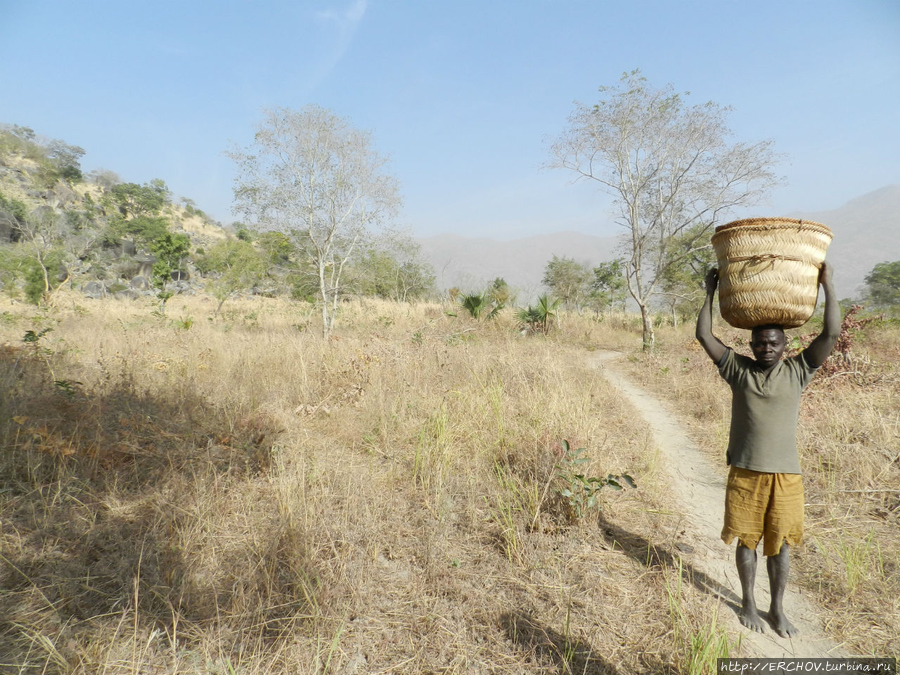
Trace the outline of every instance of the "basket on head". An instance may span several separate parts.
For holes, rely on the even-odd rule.
[[[798,327],[807,322],[814,312],[817,299],[819,270],[833,236],[827,226],[811,221],[783,218],[755,218],[735,221],[716,228],[711,240],[718,260],[720,309],[723,319],[736,328],[751,329],[756,326],[774,324],[789,328]]]

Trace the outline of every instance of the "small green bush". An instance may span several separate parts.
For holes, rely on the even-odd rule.
[[[61,251],[52,251],[43,259],[47,274],[46,285],[44,271],[37,259],[30,258],[26,261],[25,282],[23,289],[26,299],[33,304],[39,304],[44,298],[46,293],[53,290],[58,284],[56,280],[63,268],[62,261],[63,257]]]

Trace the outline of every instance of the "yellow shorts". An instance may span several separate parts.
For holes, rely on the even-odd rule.
[[[725,543],[730,544],[736,537],[745,547],[755,550],[760,539],[764,537],[764,556],[778,555],[785,540],[790,546],[802,544],[804,512],[804,498],[801,474],[762,473],[731,466],[728,478],[726,492],[725,521],[721,536]]]

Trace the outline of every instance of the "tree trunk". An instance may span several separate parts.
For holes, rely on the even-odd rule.
[[[319,282],[319,287],[322,305],[322,323],[323,337],[326,341],[329,337],[330,331],[328,298],[326,285],[324,264],[320,261],[318,266]]]
[[[327,298],[325,298],[323,293],[322,306],[323,337],[326,341],[329,337],[330,331],[329,319],[328,304]]]
[[[643,350],[648,351],[653,349],[655,342],[655,335],[653,325],[653,321],[649,306],[642,304],[640,306],[642,321],[642,332]]]
[[[43,302],[48,299],[50,291],[49,271],[45,263],[43,254],[39,249],[37,255],[37,260],[41,269],[44,288],[41,298]]]
[[[329,319],[329,336],[333,329],[336,315],[338,310],[340,294],[339,293],[339,289],[336,285],[332,291],[332,307]]]

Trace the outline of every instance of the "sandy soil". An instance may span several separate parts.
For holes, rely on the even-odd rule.
[[[682,539],[691,551],[682,554],[684,562],[707,577],[707,592],[724,605],[719,614],[730,628],[734,637],[741,636],[741,644],[746,656],[765,657],[836,657],[845,656],[840,647],[824,636],[813,601],[803,595],[799,589],[789,586],[785,595],[784,605],[787,616],[802,634],[794,639],[779,638],[769,625],[763,635],[742,627],[738,619],[741,591],[734,560],[734,547],[725,545],[719,537],[724,514],[725,466],[715,467],[703,456],[677,419],[660,401],[631,382],[614,361],[621,355],[615,352],[594,352],[590,361],[631,403],[651,428],[654,441],[665,460],[675,495],[681,506],[685,534]],[[756,602],[762,613],[770,606],[765,557],[760,556],[757,569]]]

